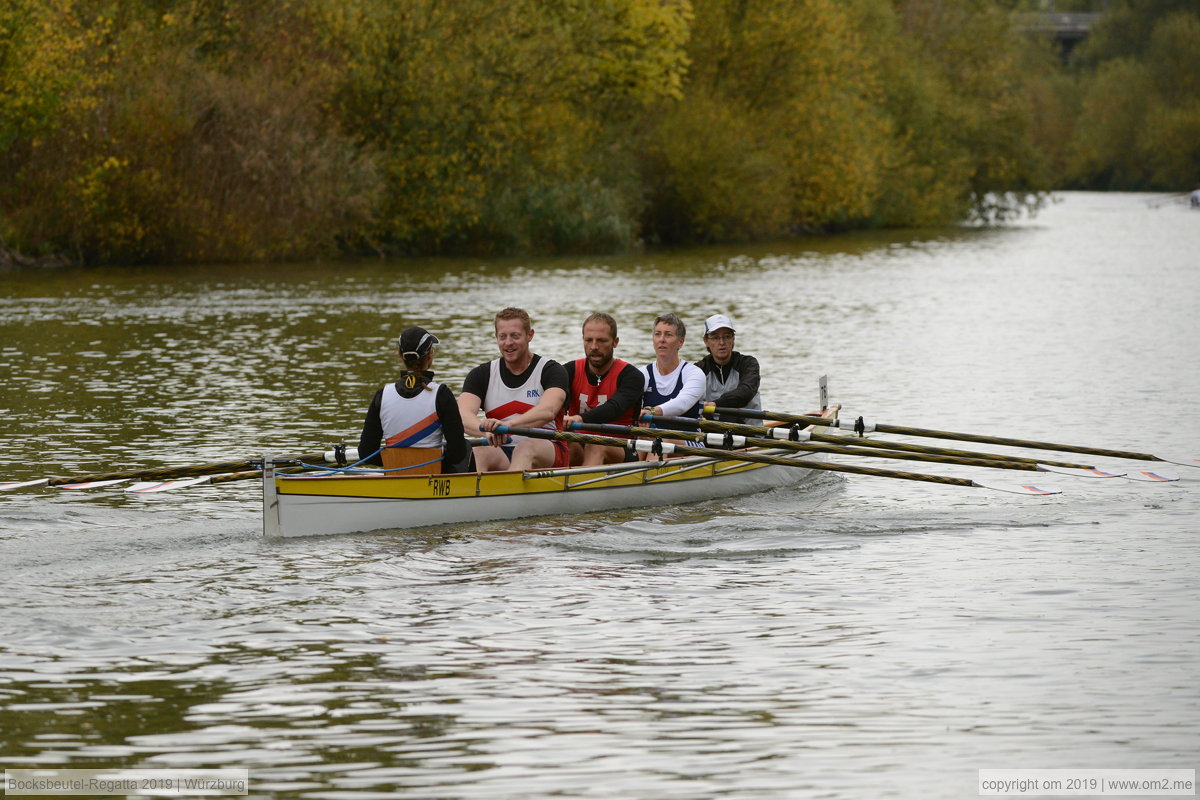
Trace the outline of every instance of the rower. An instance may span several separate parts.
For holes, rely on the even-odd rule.
[[[398,342],[398,353],[405,367],[399,379],[377,391],[370,405],[361,433],[358,452],[365,456],[365,463],[379,465],[400,475],[418,475],[469,471],[471,454],[464,438],[462,421],[455,398],[448,386],[434,382],[432,368],[437,337],[421,327],[411,327],[402,333]]]
[[[573,423],[633,425],[643,396],[645,380],[639,368],[613,356],[619,342],[616,320],[608,313],[595,312],[583,322],[582,333],[585,357],[565,364],[570,387],[563,427],[568,427]],[[571,465],[595,466],[626,461],[626,449],[595,444],[571,444]]]
[[[732,320],[724,314],[714,314],[705,321],[705,332],[703,338],[708,354],[696,364],[706,377],[704,401],[723,408],[743,408],[757,411],[762,409],[760,393],[760,370],[757,358],[734,351],[736,332]],[[738,423],[748,421],[742,417],[728,414],[718,419]]]
[[[498,425],[557,430],[569,387],[565,370],[559,363],[531,352],[530,345],[535,333],[528,313],[522,309],[510,307],[496,313],[494,331],[500,357],[475,367],[466,377],[457,403],[465,430],[484,432],[489,445],[474,448],[475,461],[480,471],[527,470],[531,468],[568,466],[568,450],[563,442],[516,436],[509,437],[494,433]],[[485,418],[477,418],[482,409]]]
[[[643,396],[643,413],[658,416],[680,416],[698,418],[704,394],[705,375],[698,367],[681,359],[679,354],[685,342],[686,328],[682,320],[673,312],[657,317],[654,323],[652,340],[656,356],[655,361],[645,366],[646,386]],[[655,424],[658,427],[678,429],[678,424]]]

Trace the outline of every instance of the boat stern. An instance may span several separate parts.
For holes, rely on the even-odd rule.
[[[263,492],[263,535],[268,538],[277,538],[283,536],[280,518],[280,511],[279,500],[276,485],[275,473],[272,456],[264,454],[262,470]]]

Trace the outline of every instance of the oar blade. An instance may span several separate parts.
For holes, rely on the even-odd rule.
[[[1136,481],[1160,483],[1167,482],[1172,482],[1180,480],[1179,474],[1169,470],[1137,470],[1128,472],[1125,476],[1127,479]]]
[[[1044,485],[1003,483],[987,481],[972,480],[972,485],[981,488],[1016,494],[1042,496],[1061,494],[1061,489],[1051,486]]]
[[[56,484],[54,488],[72,490],[95,488],[109,486],[127,482],[130,478],[118,478],[116,479],[101,480],[62,484]]]
[[[162,481],[140,482],[125,488],[126,493],[144,494],[161,492],[211,482],[212,476],[202,476],[190,478],[169,480]]]
[[[32,480],[17,482],[0,482],[0,491],[14,490],[21,488],[45,486],[49,482],[49,478],[40,478]]]
[[[1126,475],[1124,471],[1104,470],[1093,468],[1074,468],[1060,467],[1038,463],[1037,468],[1039,471],[1048,472],[1056,474],[1087,478],[1118,478]]]

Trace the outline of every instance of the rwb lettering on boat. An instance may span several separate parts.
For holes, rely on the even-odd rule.
[[[446,497],[450,496],[451,482],[449,478],[437,478],[432,476],[428,478],[428,484],[431,488],[431,494],[436,497]]]

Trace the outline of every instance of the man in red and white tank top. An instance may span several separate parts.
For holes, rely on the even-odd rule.
[[[611,315],[597,312],[587,318],[582,326],[583,343],[586,357],[565,365],[570,387],[564,425],[575,423],[634,425],[644,390],[644,377],[638,368],[613,356],[618,342],[616,321]],[[571,463],[592,466],[625,461],[624,448],[591,444],[585,445],[571,444]]]
[[[555,430],[560,428],[561,414],[569,386],[565,370],[560,364],[531,352],[530,346],[534,333],[528,314],[524,310],[510,307],[499,312],[495,319],[495,332],[500,358],[474,367],[465,380],[457,402],[467,433],[483,432],[489,440],[489,445],[474,448],[476,466],[481,471],[522,470],[569,465],[566,444],[555,441],[513,436],[510,441],[494,432],[498,425]],[[484,418],[477,417],[482,409]]]

